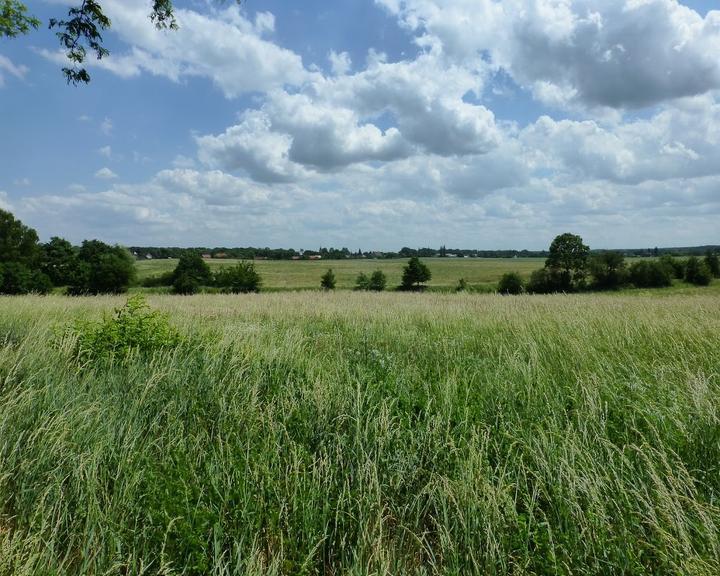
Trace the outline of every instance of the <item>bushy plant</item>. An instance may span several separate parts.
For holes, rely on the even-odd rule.
[[[672,285],[672,272],[668,267],[658,260],[642,260],[633,263],[630,268],[629,273],[630,282],[638,288],[643,288],[666,287]]]
[[[149,353],[162,349],[173,348],[180,344],[182,340],[180,333],[170,324],[166,315],[157,311],[152,311],[142,295],[133,295],[122,308],[115,308],[113,316],[105,316],[101,321],[79,321],[69,331],[75,338],[75,352],[78,359],[82,362],[104,359],[123,358],[134,352]]]
[[[181,256],[175,269],[172,274],[172,284],[176,293],[183,294],[191,294],[197,292],[201,285],[207,285],[211,283],[213,279],[210,269],[200,253],[196,251],[186,251]]]
[[[325,274],[321,277],[321,287],[326,290],[331,290],[335,289],[336,283],[336,279],[332,269],[328,269]]]
[[[234,266],[221,268],[215,275],[215,285],[221,288],[226,292],[235,293],[242,293],[259,292],[262,282],[261,277],[257,271],[253,262],[242,261]]]
[[[372,291],[381,291],[385,290],[387,282],[386,275],[380,270],[375,270],[370,277],[368,285],[368,289]]]
[[[626,284],[628,280],[627,271],[623,254],[618,252],[607,251],[591,255],[589,267],[592,278],[592,287],[599,290],[614,290],[619,288]]]
[[[467,280],[463,277],[461,277],[458,281],[458,282],[455,289],[456,292],[462,292],[467,290],[468,285]]]
[[[712,279],[712,273],[705,262],[694,256],[688,258],[686,263],[685,278],[686,282],[700,286],[705,286],[709,285]]]
[[[566,286],[560,273],[556,272],[551,269],[544,268],[533,271],[525,289],[530,293],[539,294],[546,294],[565,291],[564,286]]]
[[[133,257],[125,248],[116,245],[112,246],[97,240],[83,241],[78,254],[78,264],[72,284],[68,287],[68,293],[72,295],[111,293],[117,294],[126,292],[136,277],[135,263]]]
[[[0,265],[0,293],[17,295],[33,293],[40,294],[46,294],[52,290],[52,283],[46,275],[38,270],[33,270],[21,262],[8,262]]]
[[[686,261],[675,257],[669,254],[665,254],[658,259],[660,263],[667,268],[673,278],[678,279],[683,279],[685,276],[685,271]]]
[[[369,290],[370,280],[367,274],[363,273],[359,273],[356,278],[355,285],[355,290]]]
[[[521,294],[524,290],[524,283],[521,276],[515,272],[509,272],[504,274],[503,275],[498,284],[498,293],[513,295]]]

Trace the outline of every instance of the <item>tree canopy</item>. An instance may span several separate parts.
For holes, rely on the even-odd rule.
[[[55,29],[59,41],[72,65],[61,68],[68,83],[76,85],[90,82],[90,75],[82,65],[87,57],[88,49],[98,60],[110,54],[109,50],[104,47],[102,33],[111,27],[111,21],[103,10],[102,2],[95,0],[84,0],[77,6],[69,8],[67,18],[63,19],[50,18],[48,28]],[[41,23],[39,19],[29,13],[26,4],[18,0],[0,0],[0,37],[15,37],[38,28]],[[157,29],[177,29],[178,25],[175,18],[173,0],[148,0],[150,10],[148,16]]]

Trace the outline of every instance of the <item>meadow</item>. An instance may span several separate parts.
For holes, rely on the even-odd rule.
[[[176,347],[109,358],[77,357],[77,333],[64,330],[79,320],[95,321],[124,303],[124,297],[0,297],[0,575],[159,574],[719,574],[720,562],[720,299],[715,288],[690,291],[505,297],[489,294],[397,294],[295,292],[243,295],[151,296],[151,308],[163,311],[184,339]]]
[[[377,269],[386,273],[389,288],[400,285],[403,268],[409,259],[349,259],[345,260],[290,261],[284,260],[259,260],[253,262],[263,279],[263,290],[302,290],[319,288],[321,276],[330,268],[334,270],[338,289],[352,289],[359,273],[371,274]],[[534,270],[543,267],[544,259],[538,258],[507,259],[497,258],[434,258],[422,260],[431,268],[433,276],[428,285],[431,289],[453,289],[462,277],[477,291],[492,291],[504,273],[512,271],[527,279]],[[178,263],[176,259],[146,260],[137,262],[138,280],[142,280],[172,271]],[[227,259],[210,259],[206,261],[213,271],[225,266],[236,264],[239,260]]]

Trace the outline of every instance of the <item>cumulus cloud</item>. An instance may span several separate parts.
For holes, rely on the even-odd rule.
[[[419,44],[439,48],[452,60],[462,62],[489,57],[493,64],[507,71],[518,83],[531,89],[540,100],[555,105],[581,104],[591,107],[629,108],[646,106],[674,98],[703,94],[720,86],[720,62],[717,57],[720,46],[720,11],[711,11],[704,17],[674,0],[505,0],[375,0],[398,16],[403,25],[417,33]]]

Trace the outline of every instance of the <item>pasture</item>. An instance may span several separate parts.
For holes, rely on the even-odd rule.
[[[63,331],[78,319],[95,320],[125,302],[124,297],[0,297],[0,575],[151,574],[708,574],[720,574],[720,298],[708,289],[693,292],[502,297],[497,295],[297,292],[244,295],[152,296],[151,307],[165,312],[184,340],[175,348],[78,361],[74,334]],[[312,275],[318,276],[328,263],[312,263]]]
[[[263,279],[263,290],[298,290],[319,288],[321,276],[328,268],[332,268],[336,276],[338,289],[350,289],[354,287],[356,279],[359,273],[371,274],[376,270],[382,270],[388,277],[388,287],[397,287],[400,283],[403,268],[409,259],[350,259],[346,260],[301,260],[297,261],[275,260],[259,260],[254,262]],[[438,289],[450,289],[455,287],[460,278],[465,278],[470,285],[480,291],[492,291],[504,273],[512,271],[520,273],[524,278],[529,278],[532,271],[543,266],[545,259],[535,258],[502,259],[480,258],[433,258],[423,260],[431,269],[433,276],[427,286]],[[138,279],[140,280],[172,271],[178,263],[174,258],[165,260],[145,260],[137,262]],[[212,270],[225,266],[235,264],[238,260],[211,259],[207,261]]]

